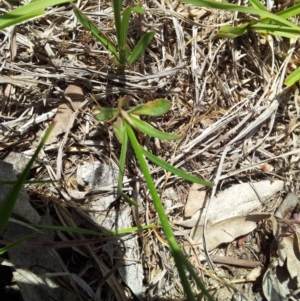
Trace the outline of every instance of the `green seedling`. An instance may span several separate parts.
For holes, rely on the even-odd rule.
[[[248,7],[222,2],[218,2],[210,0],[181,0],[181,2],[188,3],[194,5],[229,11],[238,12],[255,15],[261,17],[261,20],[249,21],[237,26],[221,26],[218,37],[225,38],[235,38],[245,33],[250,30],[252,30],[263,35],[277,35],[293,39],[297,39],[300,33],[300,27],[286,19],[295,16],[300,13],[300,3],[294,6],[274,14],[268,11],[268,9],[258,0],[251,0],[249,1],[252,7]]]
[[[117,46],[104,34],[100,32],[94,24],[90,21],[88,17],[83,14],[74,4],[73,9],[76,16],[82,25],[115,57],[117,66],[123,68],[126,64],[131,65],[135,63],[140,57],[146,49],[152,40],[154,36],[154,32],[152,31],[145,33],[141,38],[135,46],[132,51],[130,49],[127,44],[127,40],[130,17],[133,12],[139,14],[143,14],[144,10],[138,5],[128,7],[122,11],[122,6],[123,0],[112,0],[113,7],[117,41]]]
[[[249,21],[237,26],[221,26],[217,37],[226,38],[235,38],[244,34],[248,31],[252,30],[262,35],[275,35],[280,36],[294,40],[298,39],[300,32],[300,27],[286,19],[296,16],[300,13],[300,3],[294,5],[284,10],[274,13],[269,12],[267,8],[258,0],[251,0],[249,1],[252,7],[248,7],[227,3],[208,0],[179,0],[182,2],[194,5],[229,11],[246,13],[259,16],[261,19],[257,21]],[[284,84],[290,87],[300,80],[300,66],[286,78]]]
[[[169,109],[171,104],[167,100],[161,99],[157,99],[137,106],[126,111],[124,107],[128,105],[131,97],[124,97],[119,99],[118,108],[108,108],[96,107],[94,111],[94,117],[100,121],[115,121],[113,128],[117,138],[121,145],[121,151],[119,163],[119,170],[118,188],[119,194],[123,196],[125,201],[129,201],[130,204],[137,205],[133,200],[122,191],[122,186],[125,167],[128,142],[131,144],[153,201],[155,207],[162,227],[166,237],[183,285],[188,300],[196,300],[187,277],[186,270],[190,276],[196,283],[198,287],[209,300],[213,300],[203,284],[197,275],[193,267],[183,253],[174,235],[155,186],[146,162],[145,157],[153,163],[174,174],[189,181],[201,184],[205,186],[212,186],[213,184],[197,177],[191,175],[181,170],[176,168],[154,155],[144,149],[138,141],[136,132],[141,132],[149,136],[165,140],[176,140],[182,138],[178,135],[165,133],[152,127],[149,123],[141,120],[140,116],[158,117],[166,113]]]

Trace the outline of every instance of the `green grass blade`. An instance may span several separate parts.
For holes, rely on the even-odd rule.
[[[239,36],[240,36],[246,32],[251,29],[258,33],[266,35],[271,34],[289,38],[293,39],[297,39],[299,35],[297,30],[286,26],[282,26],[277,24],[270,24],[253,22],[246,25],[234,27],[230,26],[222,26],[218,34],[218,37],[223,38],[235,38]],[[261,21],[266,21],[266,19],[265,19]]]
[[[253,24],[249,25],[249,29],[250,28],[256,32],[265,35],[270,34],[285,37],[291,39],[297,39],[299,35],[298,30],[296,30],[292,28],[275,24],[270,24],[256,23],[258,24]]]
[[[121,28],[120,41],[118,41],[118,45],[120,50],[122,51],[126,50],[125,49],[127,38],[129,23],[131,13],[131,9],[132,8],[128,7],[123,12],[121,24]]]
[[[116,48],[97,28],[89,19],[89,18],[82,13],[75,5],[73,5],[73,9],[74,13],[79,21],[84,27],[86,29],[103,45],[106,49],[110,51],[111,54],[115,56],[118,61],[119,61],[119,56],[118,52]]]
[[[143,35],[143,36],[139,41],[133,50],[128,59],[128,60],[130,64],[134,64],[139,58],[146,49],[151,42],[155,34],[155,33],[151,31]]]
[[[123,190],[123,180],[125,168],[126,158],[128,143],[128,138],[127,133],[126,133],[124,124],[123,124],[122,125],[122,133],[123,131],[122,139],[121,152],[119,162],[119,167],[118,184],[118,188],[120,194]],[[123,120],[120,117],[120,119],[122,122],[123,123]]]
[[[300,14],[300,3],[298,4],[281,11],[277,12],[276,15],[281,17],[285,19],[288,19],[289,18],[297,15]]]
[[[122,38],[122,27],[121,16],[121,12],[123,0],[112,0],[114,14],[114,18],[116,30],[117,39],[118,43],[119,48]]]
[[[2,234],[5,228],[9,218],[13,210],[15,204],[17,200],[23,184],[27,177],[34,162],[38,156],[38,155],[50,134],[55,124],[51,124],[49,128],[46,131],[44,136],[38,146],[35,152],[23,171],[18,180],[12,187],[1,203],[0,206],[0,212],[1,216],[0,221],[0,235]]]
[[[0,16],[0,30],[12,25],[15,25],[26,20],[28,20],[32,18],[43,14],[46,7],[49,7],[62,4],[65,3],[74,1],[76,0],[40,0],[38,1],[32,2],[26,5],[21,6],[10,11]]]
[[[139,206],[138,203],[137,203],[125,194],[126,193],[121,192],[121,194],[125,201],[130,205],[137,207]]]
[[[153,116],[154,117],[160,116],[166,113],[170,109],[171,103],[168,101],[164,99],[155,99],[155,100],[147,102],[148,103],[139,105],[128,111],[128,113],[139,115]]]
[[[154,224],[144,225],[140,227],[132,227],[123,229],[119,229],[115,231],[99,232],[82,228],[73,227],[57,226],[52,226],[42,225],[32,224],[30,225],[38,229],[44,229],[56,231],[60,231],[74,233],[78,233],[86,235],[101,236],[99,237],[106,236],[113,236],[117,235],[133,233],[138,231],[141,230],[146,230],[151,228],[155,228],[157,226]]]
[[[39,232],[35,232],[22,238],[2,248],[0,248],[0,255],[4,254],[5,253],[14,247],[32,238],[36,236]]]
[[[253,8],[222,2],[218,2],[209,0],[179,0],[182,2],[204,7],[208,7],[222,10],[226,10],[230,11],[247,13],[251,14],[258,15],[262,18],[268,18],[276,21],[287,26],[295,29],[299,31],[300,34],[300,27],[299,27],[291,22],[286,20],[283,18],[277,15],[264,10],[261,10]]]
[[[288,86],[291,86],[300,80],[300,67],[298,68],[291,73],[285,80],[284,84]]]
[[[267,7],[266,7],[258,0],[249,0],[249,1],[253,7],[253,8],[263,10],[268,11]]]
[[[131,115],[130,114],[130,118],[133,126],[137,129],[145,133],[151,137],[155,137],[164,140],[176,140],[181,138],[180,136],[166,133],[160,131],[154,128],[149,124]]]
[[[235,38],[242,35],[247,32],[249,28],[247,23],[246,25],[238,26],[232,26],[226,25],[221,27],[219,32],[218,32],[217,36],[221,38]]]
[[[164,161],[160,159],[154,155],[143,148],[141,148],[143,154],[151,161],[157,165],[170,172],[188,181],[206,186],[211,187],[215,184],[212,184],[214,183],[208,182],[197,177],[191,175],[185,172],[180,169],[176,168]]]
[[[135,154],[140,166],[142,172],[145,178],[146,183],[149,190],[155,207],[170,248],[171,252],[174,257],[175,263],[179,273],[180,278],[182,283],[188,300],[190,301],[194,301],[195,297],[192,291],[187,278],[184,268],[186,265],[182,258],[185,257],[174,235],[171,227],[169,223],[167,215],[166,215],[162,204],[149,171],[145,160],[143,156],[142,149],[138,142],[132,129],[129,123],[125,120],[125,126],[128,137],[134,150]],[[204,288],[203,293],[209,300],[213,300],[209,294]],[[197,283],[202,281],[196,275]],[[202,285],[200,288],[205,286]]]

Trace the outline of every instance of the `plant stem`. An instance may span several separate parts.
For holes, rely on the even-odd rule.
[[[113,5],[114,16],[116,31],[117,39],[118,43],[119,57],[119,62],[122,68],[122,66],[124,66],[126,61],[123,53],[121,48],[119,47],[122,47],[121,43],[122,39],[121,34],[122,34],[121,21],[121,12],[122,4],[123,0],[114,0],[112,1]]]
[[[182,256],[184,256],[178,243],[174,235],[171,227],[169,223],[162,204],[149,171],[145,160],[142,153],[141,147],[138,142],[133,131],[133,130],[127,121],[124,121],[126,131],[128,135],[130,141],[140,165],[143,174],[154,203],[155,207],[163,228],[165,234],[170,247],[171,252],[173,256],[186,294],[189,301],[195,300],[195,298],[188,281],[187,277],[185,273],[184,266],[182,262]]]

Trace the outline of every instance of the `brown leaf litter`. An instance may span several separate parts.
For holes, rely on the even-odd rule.
[[[168,142],[145,138],[145,147],[159,157],[191,173],[216,183],[213,189],[200,188],[186,208],[191,185],[148,163],[178,241],[207,287],[217,300],[271,300],[280,296],[297,298],[298,277],[294,277],[293,264],[299,264],[299,250],[298,223],[292,222],[293,227],[284,230],[273,216],[288,193],[299,191],[299,87],[287,88],[282,84],[285,78],[295,67],[295,51],[299,45],[278,37],[266,37],[250,32],[234,40],[218,39],[216,34],[220,24],[234,24],[241,15],[167,1],[140,1],[146,12],[142,19],[133,14],[129,30],[129,46],[135,45],[145,30],[155,30],[155,38],[137,64],[120,75],[113,64],[111,55],[85,31],[75,18],[68,4],[49,9],[44,16],[17,26],[13,31],[5,30],[1,31],[1,84],[0,143],[2,160],[12,151],[30,156],[47,125],[55,118],[59,126],[50,144],[45,147],[31,174],[32,178],[57,180],[51,184],[33,185],[28,187],[33,205],[41,216],[48,212],[54,225],[78,226],[102,232],[108,229],[93,218],[98,212],[90,212],[92,206],[103,198],[114,195],[114,183],[102,190],[87,183],[78,183],[77,170],[83,166],[111,165],[111,160],[118,162],[120,148],[109,123],[98,123],[92,116],[91,111],[96,102],[106,107],[116,105],[119,96],[130,95],[134,105],[158,98],[167,98],[172,104],[171,111],[159,118],[147,120],[154,126],[167,132],[182,134],[184,138],[178,142]],[[119,238],[121,244],[104,239],[89,245],[79,245],[82,240],[96,238],[87,235],[57,233],[56,240],[75,243],[71,249],[57,251],[57,261],[71,277],[55,277],[75,294],[78,300],[87,300],[91,297],[98,300],[184,300],[183,289],[162,230],[158,227]],[[128,211],[132,227],[159,222],[135,158],[129,155],[124,187],[140,205],[138,209],[131,209],[124,203],[115,203],[98,214],[107,219]],[[111,40],[115,40],[111,2],[82,1],[80,7]],[[243,191],[236,190],[231,198],[222,199],[222,192],[246,184],[256,197],[255,207],[245,214],[238,213],[235,201]],[[195,223],[185,219],[198,213],[204,205],[208,214],[203,215],[201,244],[194,240]],[[280,181],[283,185],[267,199],[262,198],[257,184],[267,182],[269,186]],[[134,285],[133,278],[127,279],[126,265],[138,267],[130,274],[142,278],[140,292]],[[221,231],[246,229],[246,218],[252,215],[256,217],[246,231],[228,232],[226,240],[222,239]],[[212,222],[212,217],[228,214],[232,210],[234,218]],[[287,278],[271,288],[279,272],[287,274]],[[118,226],[118,221],[108,220],[112,231]],[[193,289],[200,299],[200,293],[192,282]],[[129,247],[126,242],[132,239],[134,247]],[[212,248],[204,242],[214,240]],[[280,219],[294,221],[293,216]],[[7,8],[2,2],[1,7],[4,12]],[[78,90],[74,93],[69,91],[72,87]]]

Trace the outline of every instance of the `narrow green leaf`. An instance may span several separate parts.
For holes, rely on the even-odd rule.
[[[180,136],[166,133],[160,131],[154,128],[149,124],[131,115],[130,114],[130,118],[133,126],[137,129],[145,133],[151,137],[155,137],[164,140],[176,140],[181,138]]]
[[[297,39],[299,35],[298,30],[288,27],[275,24],[263,24],[259,23],[257,24],[249,25],[249,29],[250,28],[256,32],[264,35],[271,34],[273,35],[285,37],[291,39]]]
[[[100,32],[94,24],[90,21],[88,17],[83,14],[75,5],[73,5],[73,9],[74,13],[79,21],[84,27],[86,29],[102,44],[105,48],[111,52],[111,54],[115,56],[118,61],[119,61],[119,54],[116,48],[108,39],[105,35]]]
[[[269,24],[258,22],[254,22],[246,25],[234,27],[228,26],[222,26],[218,34],[218,37],[223,38],[235,38],[242,35],[243,34],[249,30],[253,30],[258,33],[266,35],[271,34],[289,38],[294,39],[298,38],[298,30],[289,27],[276,24]],[[266,21],[266,19],[263,20]]]
[[[0,18],[0,30],[1,30],[9,26],[18,24],[19,23],[37,16],[44,14],[44,12],[45,8],[70,2],[74,1],[76,0],[41,0],[33,2],[32,2],[26,5],[21,6],[1,15]]]
[[[208,300],[213,301],[213,299],[207,291],[199,278],[195,272],[196,271],[191,270],[191,264],[186,262],[188,261],[182,251],[174,235],[161,201],[159,197],[152,178],[142,152],[141,146],[139,144],[132,129],[130,124],[125,120],[125,129],[139,163],[146,182],[156,210],[158,215],[164,232],[166,237],[177,268],[179,273],[180,278],[184,288],[188,301],[195,301],[195,296],[191,289],[190,284],[188,280],[185,271],[186,267],[190,272],[190,274],[195,280],[200,289],[202,289],[203,293],[208,299]]]
[[[93,109],[93,114],[94,118],[98,120],[99,121],[108,121],[117,117],[118,113],[118,109],[116,108],[109,108],[99,107],[95,107],[94,111]]]
[[[146,150],[142,148],[141,149],[142,151],[145,156],[151,161],[157,165],[170,172],[188,181],[206,186],[211,187],[214,185],[213,183],[209,182],[206,181],[194,176],[189,174],[185,172],[180,169],[176,168],[164,161],[160,159],[151,153]]]
[[[300,3],[298,4],[281,11],[277,12],[276,15],[281,17],[282,18],[287,19],[297,15],[300,14]]]
[[[123,136],[121,138],[122,142],[121,151],[119,162],[119,166],[118,185],[118,193],[121,193],[123,190],[123,181],[125,168],[126,158],[128,143],[128,138],[127,134],[125,130],[125,127],[123,123],[123,121],[120,117],[120,119],[122,123],[121,128],[122,126],[122,133],[119,134]]]
[[[220,30],[217,35],[218,37],[223,38],[235,38],[242,35],[248,31],[248,24],[245,25],[232,27],[232,26],[227,25],[221,26]]]
[[[124,199],[128,204],[133,206],[138,207],[138,204],[124,193],[122,191],[121,194]]]
[[[266,7],[258,0],[249,0],[249,1],[253,7],[253,8],[263,10],[268,11],[267,7]]]
[[[147,102],[148,103],[139,105],[128,111],[128,113],[139,115],[155,116],[154,117],[160,116],[164,114],[170,109],[171,103],[168,101],[164,99],[155,99],[155,100]]]
[[[75,227],[55,226],[40,225],[34,224],[30,225],[38,229],[44,229],[56,231],[61,231],[73,233],[78,233],[87,235],[102,236],[111,236],[124,234],[133,233],[138,231],[142,229],[144,230],[157,227],[155,226],[157,225],[153,224],[146,225],[139,227],[132,227],[123,229],[119,229],[115,231],[99,232],[82,228]]]
[[[9,218],[12,213],[15,204],[17,200],[23,184],[27,177],[34,162],[50,134],[55,124],[51,124],[49,128],[46,131],[44,136],[38,146],[35,152],[23,171],[18,180],[12,187],[8,193],[0,204],[0,211],[1,215],[0,222],[0,235],[2,234],[7,224]]]
[[[155,34],[153,31],[146,33],[139,41],[133,50],[131,54],[128,58],[128,60],[130,64],[134,64],[139,58],[146,49],[151,42]]]
[[[35,233],[31,233],[31,234],[24,237],[6,246],[2,248],[0,248],[0,255],[4,254],[5,253],[14,247],[32,238],[36,236],[39,232],[33,232]]]
[[[129,7],[124,10],[122,15],[121,28],[120,40],[117,42],[119,43],[118,45],[120,50],[126,53],[126,48],[125,50],[127,38],[129,25],[130,17],[132,12],[135,12],[143,15],[144,11],[140,6],[136,5],[136,6]]]
[[[291,73],[285,80],[284,84],[288,86],[292,86],[293,85],[300,80],[300,67],[298,68]]]
[[[120,50],[123,51],[126,45],[128,31],[129,23],[131,13],[131,9],[132,8],[128,7],[123,12],[121,24],[121,28],[120,41],[118,41],[119,45],[118,45]]]
[[[287,26],[295,29],[299,31],[300,34],[300,27],[299,27],[291,22],[286,20],[278,15],[271,13],[267,11],[248,7],[236,5],[234,4],[222,2],[218,2],[210,0],[179,0],[182,2],[204,7],[209,7],[217,9],[232,11],[237,12],[249,13],[250,14],[258,15],[263,18],[268,18],[276,21]]]
[[[121,44],[122,36],[122,31],[121,16],[121,12],[123,0],[112,0],[113,9],[114,13],[114,18],[116,30],[116,32],[118,44],[119,45]],[[125,63],[124,58],[123,59],[121,55],[120,58],[120,63],[123,64]]]

